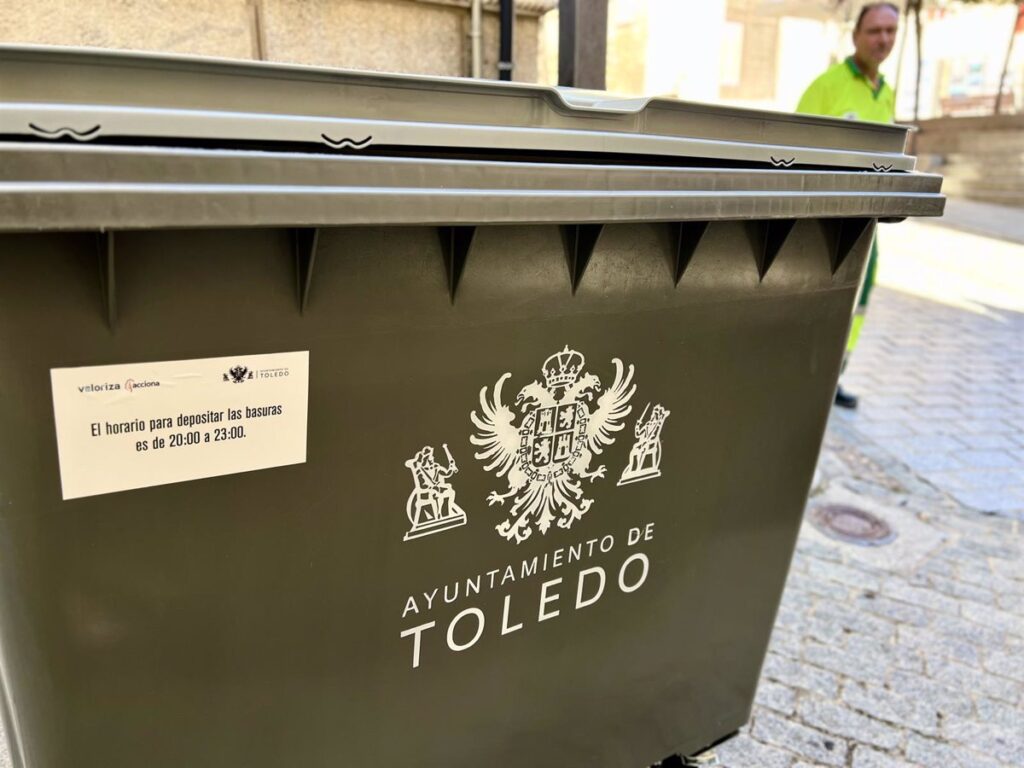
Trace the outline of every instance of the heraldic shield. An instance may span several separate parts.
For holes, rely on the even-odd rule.
[[[613,443],[631,410],[629,402],[635,392],[634,367],[614,358],[615,379],[605,391],[598,376],[585,370],[584,355],[567,347],[549,357],[542,366],[543,385],[538,379],[522,388],[515,401],[519,414],[502,402],[502,390],[511,373],[502,374],[490,394],[485,386],[480,393],[480,410],[470,413],[476,432],[469,438],[480,450],[473,455],[486,463],[484,469],[508,480],[508,492],[491,491],[487,503],[502,505],[512,499],[507,519],[495,527],[501,536],[518,543],[526,540],[535,529],[545,535],[553,522],[567,530],[589,510],[594,500],[584,496],[582,481],[594,481],[605,476],[605,465],[590,469],[593,458]]]
[[[570,464],[579,458],[586,443],[586,429],[588,414],[582,403],[577,402],[537,409],[528,415],[523,424],[520,453],[520,460],[527,475],[534,480],[544,480],[561,475],[566,472]]]

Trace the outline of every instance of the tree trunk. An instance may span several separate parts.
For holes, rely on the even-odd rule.
[[[921,37],[922,27],[920,13],[921,15],[921,4],[922,0],[911,0],[908,9],[913,9],[915,26],[916,62],[914,99],[914,111],[913,120],[915,124],[919,122],[922,58],[922,42]]]
[[[1011,34],[1000,78],[994,106],[994,114],[1000,114],[1003,95],[1003,91],[1008,70],[1014,45],[1018,31],[1024,22],[1024,0],[1018,4],[1018,11],[1014,21],[1014,25]]]
[[[898,47],[896,72],[893,87],[895,97],[898,101],[899,88],[903,66],[908,25],[904,23],[900,33],[900,42]]]

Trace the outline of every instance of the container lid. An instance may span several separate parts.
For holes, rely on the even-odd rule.
[[[605,162],[753,168],[843,168],[882,171],[913,171],[916,159],[904,153],[909,127],[691,103],[665,98],[618,98],[602,93],[517,83],[388,74],[205,58],[52,47],[0,46],[0,138],[10,141],[71,141],[91,144],[276,149],[303,152],[488,159]]]
[[[322,227],[357,225],[435,225],[439,226],[565,223],[608,223],[825,218],[895,219],[910,216],[937,216],[942,214],[941,176],[920,173],[882,173],[835,169],[682,168],[678,167],[572,163],[541,163],[433,158],[375,157],[256,150],[119,146],[57,142],[0,142],[0,231],[111,230],[187,227]]]

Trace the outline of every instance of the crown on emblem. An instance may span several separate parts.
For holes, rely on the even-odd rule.
[[[582,354],[574,350],[570,350],[567,345],[562,351],[551,356],[544,362],[542,370],[548,389],[568,386],[574,383],[582,370],[585,360]]]

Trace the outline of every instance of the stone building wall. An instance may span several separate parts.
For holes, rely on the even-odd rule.
[[[943,193],[980,201],[1024,208],[1024,114],[1004,114],[984,117],[948,117],[919,121],[911,150],[918,158],[918,170],[943,174]]]
[[[452,76],[470,75],[470,14],[468,0],[31,0],[0,0],[0,42],[86,46],[277,61],[337,67]],[[518,3],[514,41],[514,80],[538,81],[540,16],[556,4],[554,0],[528,0]],[[498,37],[497,3],[486,2],[483,23],[483,76],[497,77]]]

